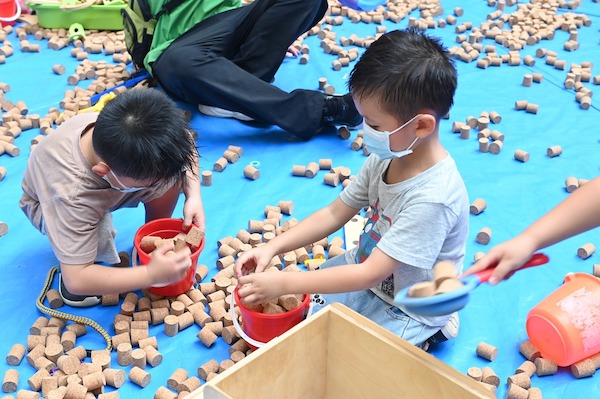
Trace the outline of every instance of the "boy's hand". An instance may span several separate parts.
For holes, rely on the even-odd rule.
[[[263,304],[286,293],[283,288],[283,280],[286,275],[290,275],[290,273],[280,272],[259,272],[240,277],[238,280],[239,287],[238,294],[244,303],[253,304]]]
[[[183,226],[184,230],[188,229],[192,224],[195,225],[203,231],[205,231],[205,216],[202,201],[200,195],[188,198],[187,197],[184,203],[183,212],[184,219]]]
[[[234,267],[236,278],[249,274],[254,268],[256,272],[262,272],[272,259],[273,254],[264,247],[255,248],[241,255],[237,260]]]
[[[461,277],[469,275],[486,269],[490,267],[495,267],[494,273],[488,281],[489,284],[494,285],[506,278],[510,277],[510,273],[517,269],[530,259],[536,248],[528,244],[527,240],[519,236],[511,240],[498,245],[490,250],[487,254],[476,262],[472,267],[465,271]]]
[[[173,253],[174,245],[170,243],[160,246],[151,253],[151,260],[147,266],[147,270],[151,281],[151,285],[159,285],[172,283],[180,280],[184,278],[188,269],[191,265],[191,250],[187,247]]]

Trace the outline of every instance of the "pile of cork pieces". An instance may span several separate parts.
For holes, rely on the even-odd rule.
[[[557,373],[559,368],[554,361],[542,357],[540,351],[529,341],[525,341],[519,347],[519,351],[526,359],[515,371],[513,375],[507,377],[506,382],[508,386],[506,399],[542,399],[542,391],[538,388],[532,386],[532,378],[535,374],[538,377],[553,375]],[[473,367],[469,368],[466,374],[471,378],[484,386],[491,391],[495,393],[500,385],[501,380],[491,367]],[[574,377],[579,378],[583,378],[592,376],[600,366],[600,353],[575,363],[569,367]],[[498,349],[494,346],[485,342],[480,342],[476,348],[476,355],[491,362],[497,358],[498,354]]]
[[[197,266],[195,274],[197,284],[184,293],[174,297],[163,297],[144,289],[141,296],[134,292],[102,296],[102,307],[120,306],[112,325],[111,343],[120,368],[112,368],[111,352],[107,350],[92,350],[88,363],[86,349],[77,344],[77,338],[87,333],[88,328],[84,324],[70,323],[61,318],[40,316],[30,328],[26,345],[15,343],[5,359],[10,366],[17,367],[25,357],[28,364],[38,370],[26,381],[30,389],[19,389],[16,395],[18,399],[43,398],[100,399],[119,399],[119,388],[128,380],[142,388],[146,387],[152,378],[148,368],[160,365],[163,359],[156,336],[150,336],[150,326],[162,325],[166,336],[172,337],[195,324],[200,328],[196,338],[209,349],[219,337],[230,346],[230,358],[219,361],[212,359],[198,367],[196,376],[191,376],[182,368],[175,370],[169,380],[154,393],[154,399],[169,399],[182,398],[214,377],[249,355],[253,350],[240,336],[234,325],[230,310],[231,297],[237,285],[234,270],[235,261],[243,252],[260,245],[294,226],[298,221],[292,217],[282,223],[283,215],[290,216],[295,208],[293,201],[283,200],[276,205],[266,205],[264,209],[265,220],[248,220],[248,229],[240,229],[235,237],[227,236],[218,241],[218,272],[208,281],[209,266],[201,264]],[[314,244],[274,257],[267,268],[267,272],[296,272],[316,269],[328,257],[344,253],[342,238],[335,237],[330,241],[326,238]],[[250,309],[264,313],[275,314],[292,310],[301,304],[303,298],[293,295],[284,295],[276,300]],[[19,372],[15,367],[5,372],[2,388],[5,393],[16,392],[19,384]],[[47,292],[48,306],[54,310],[63,306],[62,299],[56,288]],[[147,251],[157,245],[155,236],[144,239]],[[235,305],[233,312],[243,326],[239,305]],[[123,266],[129,266],[128,254],[121,253]]]

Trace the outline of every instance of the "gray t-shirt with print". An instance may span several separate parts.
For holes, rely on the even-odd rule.
[[[402,289],[418,282],[432,279],[432,268],[438,261],[449,260],[456,264],[458,273],[462,272],[468,233],[469,200],[466,188],[454,161],[450,155],[427,170],[407,180],[394,184],[385,184],[383,177],[391,160],[383,160],[375,155],[370,155],[355,179],[345,188],[340,197],[343,202],[354,208],[371,207],[373,214],[367,221],[361,235],[357,246],[345,254],[348,263],[359,263],[365,260],[376,247],[401,263],[394,273],[371,290],[381,298],[392,305],[395,294]],[[448,321],[448,316],[434,317],[426,317],[411,313],[402,308],[408,315],[425,324],[432,326],[442,326]]]

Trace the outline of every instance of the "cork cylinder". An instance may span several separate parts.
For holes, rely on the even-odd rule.
[[[106,385],[106,381],[104,375],[101,370],[87,375],[83,376],[82,380],[82,384],[86,387],[88,391],[92,391],[97,389]]]
[[[132,364],[132,347],[131,343],[125,342],[120,344],[119,344],[116,349],[117,349],[117,363],[121,366],[127,366]]]
[[[162,386],[160,386],[157,390],[154,395],[154,399],[177,399],[178,397],[177,393],[173,392],[166,387]]]
[[[528,394],[529,396],[528,390],[514,384],[510,384],[508,387],[507,393],[506,395],[506,399],[528,399]]]
[[[143,370],[146,366],[146,353],[143,349],[137,348],[132,351],[131,355],[132,361],[132,365],[133,367],[137,367]]]
[[[8,369],[4,374],[2,385],[3,392],[9,393],[16,392],[18,385],[20,375],[19,374],[18,370],[14,369]]]
[[[481,198],[476,198],[470,206],[470,213],[476,215],[480,214],[482,212],[487,208],[487,204],[485,200]]]
[[[594,360],[590,358],[587,358],[583,360],[571,365],[570,369],[572,373],[575,378],[583,378],[593,376],[596,370],[596,365]]]
[[[168,379],[167,381],[167,385],[170,389],[175,390],[176,390],[179,384],[184,381],[188,378],[188,373],[185,369],[181,368],[177,368],[171,375]]]
[[[204,327],[203,327],[197,335],[198,339],[207,347],[210,347],[216,341],[218,337],[210,328]]]
[[[202,186],[211,186],[212,184],[212,172],[207,170],[203,171],[202,170],[201,178],[201,182]]]
[[[244,168],[243,172],[245,177],[251,180],[257,180],[260,176],[260,171],[257,169],[252,165],[248,165]]]
[[[138,367],[135,366],[130,370],[129,375],[129,380],[139,386],[143,388],[147,386],[150,382],[151,380],[151,376],[149,373],[142,369]]]
[[[169,336],[173,336],[177,335],[178,331],[179,331],[178,326],[177,316],[173,315],[169,315],[165,317],[164,322],[164,329],[165,335]]]
[[[219,368],[219,365],[217,361],[213,359],[211,359],[199,367],[197,371],[199,377],[204,380],[206,381],[207,376],[212,372],[217,372]]]
[[[549,147],[548,148],[546,152],[548,157],[554,157],[558,156],[562,154],[562,148],[560,145],[557,145]]]
[[[539,105],[537,104],[528,103],[525,109],[527,113],[537,114],[539,110]]]
[[[536,370],[536,366],[535,365],[532,361],[526,360],[519,366],[515,372],[515,374],[524,373],[531,377],[535,374]]]
[[[472,367],[467,370],[467,375],[474,380],[480,382],[482,379],[482,370],[478,367]]]
[[[480,342],[477,347],[476,349],[476,353],[478,356],[488,360],[491,361],[495,360],[498,354],[498,349],[495,347],[491,345],[484,342]]]
[[[525,373],[517,373],[507,378],[507,384],[514,384],[519,386],[525,389],[529,389],[531,386],[531,379],[529,375]]]
[[[500,383],[500,379],[499,378],[491,367],[483,367],[482,370],[482,382],[485,383],[498,387]]]
[[[491,229],[488,227],[484,227],[477,233],[476,237],[476,241],[480,244],[486,245],[490,242],[492,234]]]
[[[213,165],[213,170],[216,172],[222,172],[226,167],[228,163],[227,159],[223,157],[220,157]]]
[[[455,264],[450,261],[440,261],[434,265],[433,270],[433,279],[436,285],[441,284],[444,280],[458,277]]]
[[[499,140],[495,140],[490,144],[488,148],[488,152],[492,154],[499,154],[503,147],[503,141]]]
[[[556,363],[552,360],[539,357],[533,362],[536,366],[536,374],[539,378],[539,376],[554,375],[558,371],[558,367]]]
[[[192,376],[183,381],[178,385],[177,390],[177,391],[181,392],[184,391],[191,392],[195,390],[201,386],[201,382],[198,377]]]
[[[577,252],[577,256],[581,258],[582,259],[586,259],[590,257],[596,251],[595,247],[592,243],[588,243],[578,248]]]
[[[530,155],[529,153],[523,150],[517,149],[514,154],[514,158],[519,161],[524,163],[529,161]]]
[[[124,385],[126,378],[126,374],[124,370],[120,369],[115,369],[112,368],[103,370],[103,373],[106,381],[106,385],[113,387],[117,389]]]
[[[25,346],[17,343],[12,346],[6,358],[6,361],[9,365],[14,366],[18,366],[21,362],[25,354],[26,350]]]
[[[149,345],[150,346],[145,346],[143,349],[146,355],[146,363],[153,367],[157,367],[162,362],[163,358],[162,354],[155,348],[154,347]]]
[[[314,178],[319,170],[319,166],[318,164],[314,162],[310,162],[307,166],[305,172],[305,176],[309,178]]]
[[[479,145],[479,151],[484,153],[489,151],[489,139],[486,137],[482,137],[478,139]]]

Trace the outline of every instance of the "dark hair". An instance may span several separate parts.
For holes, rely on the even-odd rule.
[[[130,89],[118,95],[106,104],[99,114],[95,125],[92,139],[94,150],[102,160],[119,175],[140,180],[150,180],[154,182],[165,180],[182,178],[186,171],[191,170],[197,156],[194,139],[183,111],[165,94],[155,89]]]
[[[447,114],[453,103],[453,98],[457,84],[457,73],[453,61],[439,39],[431,37],[413,28],[404,30],[396,30],[383,35],[369,46],[351,72],[348,86],[354,97],[361,98],[372,97],[378,101],[385,112],[395,116],[402,120],[408,120],[424,108],[433,109],[438,120]]]

